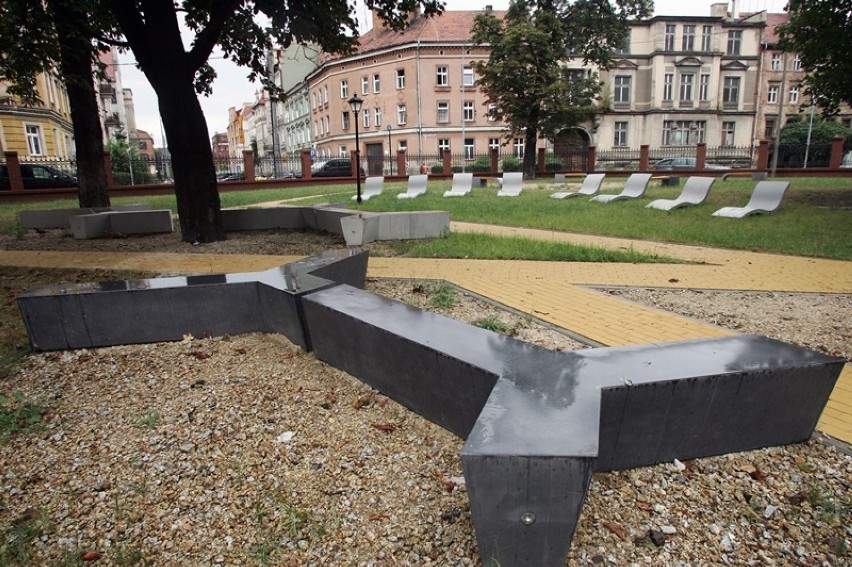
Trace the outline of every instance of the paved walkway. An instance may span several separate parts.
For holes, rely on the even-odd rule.
[[[852,263],[848,262],[661,243],[529,229],[521,229],[453,222],[451,230],[523,236],[540,240],[554,240],[612,248],[631,249],[698,263],[680,264],[639,264],[380,258],[370,258],[369,276],[377,277],[444,279],[456,285],[567,330],[596,344],[610,346],[724,336],[734,332],[660,310],[642,306],[590,289],[584,286],[622,286],[731,290],[783,291],[852,294]],[[292,261],[294,257],[245,255],[31,252],[0,251],[0,265],[121,269],[161,272],[236,272],[257,271]],[[816,428],[847,443],[852,443],[852,365],[847,365]]]

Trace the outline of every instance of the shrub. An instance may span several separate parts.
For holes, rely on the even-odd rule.
[[[444,173],[444,169],[443,165],[433,165],[431,168],[431,173],[434,174],[442,174]]]
[[[563,170],[563,165],[561,161],[556,159],[546,160],[545,167],[546,172],[555,172]]]
[[[491,171],[491,165],[490,158],[486,157],[480,157],[472,164],[468,167],[468,171],[474,173],[487,173]]]
[[[502,168],[504,172],[517,172],[522,170],[523,163],[521,159],[513,157],[507,157],[502,160]]]

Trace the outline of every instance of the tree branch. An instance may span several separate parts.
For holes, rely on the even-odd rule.
[[[240,5],[242,0],[217,1],[211,5],[209,21],[207,25],[197,33],[192,47],[188,54],[188,62],[193,69],[197,70],[208,61],[213,49],[219,41],[226,23]]]

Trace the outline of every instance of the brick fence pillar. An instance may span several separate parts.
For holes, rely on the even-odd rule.
[[[307,149],[302,149],[300,152],[300,163],[301,169],[302,179],[311,179],[311,166],[312,168],[311,150]]]
[[[757,170],[768,170],[769,158],[769,142],[766,140],[760,140],[758,145],[757,160],[755,168]]]
[[[24,190],[22,176],[20,168],[20,164],[17,152],[13,151],[5,151],[4,155],[6,162],[10,185],[11,192],[21,192]]]
[[[444,174],[452,174],[452,155],[449,149],[445,149],[443,155],[443,168]]]
[[[706,158],[706,152],[707,148],[705,142],[699,142],[696,147],[696,170],[701,171],[705,170]]]
[[[245,181],[255,181],[255,166],[254,155],[251,150],[244,150],[243,155],[244,177]]]
[[[103,162],[106,179],[108,188],[112,188],[115,184],[114,179],[114,174],[111,162],[111,154],[106,150],[103,154]]]
[[[587,160],[586,167],[587,173],[594,173],[596,166],[596,146],[589,146],[588,149]]]
[[[406,160],[406,150],[397,150],[396,157],[397,171],[397,175],[408,175]],[[426,163],[422,164],[417,164],[418,172],[421,166]]]
[[[650,168],[649,165],[649,145],[640,145],[640,157],[639,172],[648,172]]]
[[[835,136],[832,140],[831,153],[829,163],[829,168],[834,169],[838,169],[842,164],[843,153],[845,142],[845,137],[841,136]]]
[[[536,169],[538,174],[542,174],[546,171],[545,156],[545,148],[537,148],[537,167]]]
[[[496,148],[492,148],[489,153],[490,157],[490,173],[495,176],[499,170],[499,152]]]

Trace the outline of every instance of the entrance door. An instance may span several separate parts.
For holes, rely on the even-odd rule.
[[[563,171],[581,172],[585,172],[587,167],[587,163],[589,139],[588,135],[584,130],[577,128],[573,128],[562,131],[554,141],[554,154],[562,163]]]
[[[370,176],[382,176],[384,173],[384,150],[383,143],[373,143],[371,144],[366,144],[367,164],[367,174]]]

